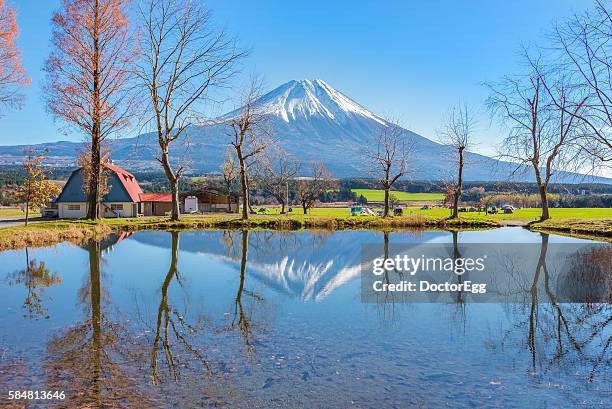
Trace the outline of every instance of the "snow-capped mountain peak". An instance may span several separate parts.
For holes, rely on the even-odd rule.
[[[262,96],[258,101],[258,108],[260,112],[280,117],[286,123],[300,119],[308,119],[312,117],[327,118],[338,122],[363,117],[373,120],[381,124],[385,124],[384,119],[368,110],[329,85],[321,79],[313,80],[293,80],[284,84]]]

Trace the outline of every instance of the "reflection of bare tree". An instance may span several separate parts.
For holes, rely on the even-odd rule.
[[[242,230],[241,239],[242,249],[241,253],[240,274],[240,280],[239,285],[235,299],[235,305],[234,318],[231,324],[231,328],[238,328],[249,353],[254,351],[252,340],[253,333],[252,322],[253,318],[252,313],[252,309],[246,312],[243,303],[243,295],[245,294],[249,296],[257,302],[262,302],[264,298],[259,295],[245,289],[246,266],[248,261],[249,237],[249,231],[245,229],[246,230]]]
[[[8,278],[9,285],[22,285],[27,289],[27,294],[24,302],[24,306],[28,312],[25,318],[33,318],[42,317],[49,318],[45,311],[43,304],[43,298],[45,289],[52,286],[60,284],[62,281],[60,276],[56,273],[52,272],[47,268],[44,261],[38,262],[35,260],[30,260],[27,246],[25,249],[26,263],[26,267],[11,274]]]
[[[455,300],[456,312],[459,316],[461,321],[465,328],[466,320],[466,312],[467,306],[463,297],[462,291],[458,290],[456,294]],[[462,258],[459,246],[459,233],[456,229],[451,231],[453,241],[453,245],[452,254],[453,262],[456,267],[457,261]],[[464,275],[469,274],[466,272],[463,274],[457,274],[453,272],[459,290],[461,287],[461,285],[464,280]]]
[[[129,342],[126,335],[128,330],[123,326],[109,321],[104,311],[108,308],[108,303],[102,304],[103,294],[101,282],[101,242],[91,241],[87,247],[89,258],[89,276],[87,282],[88,289],[81,289],[81,295],[88,294],[90,298],[82,301],[90,306],[86,319],[54,337],[48,343],[48,357],[45,363],[45,370],[49,390],[65,390],[67,397],[65,403],[71,407],[89,407],[96,408],[107,407],[108,402],[121,402],[121,406],[126,408],[148,406],[146,396],[135,379],[138,371],[130,372],[129,368],[116,363],[116,358],[125,351]]]
[[[168,371],[173,380],[178,380],[178,368],[188,366],[189,360],[193,358],[203,365],[210,374],[210,364],[197,349],[189,341],[183,333],[196,333],[198,328],[187,323],[185,316],[169,303],[169,289],[174,278],[180,284],[180,275],[178,269],[179,241],[179,232],[172,230],[171,263],[161,288],[161,299],[157,313],[155,336],[151,353],[151,376],[153,384],[157,384],[159,380],[158,369],[158,352],[161,345]],[[188,352],[184,363],[181,355],[173,355],[172,348],[173,344],[178,344]]]
[[[608,350],[612,341],[612,336],[606,336],[608,326],[612,321],[609,304],[563,304],[558,302],[558,297],[553,291],[550,284],[550,274],[547,264],[547,259],[549,235],[541,232],[541,244],[539,256],[530,290],[530,298],[527,341],[531,356],[531,364],[533,372],[537,371],[539,365],[545,369],[555,364],[560,364],[565,361],[572,360],[590,365],[589,379],[593,379],[597,372],[598,368],[602,362],[609,362]],[[539,283],[543,279],[544,291],[544,298],[541,297]]]

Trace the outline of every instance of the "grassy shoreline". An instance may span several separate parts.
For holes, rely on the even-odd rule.
[[[293,214],[289,216],[279,215],[255,215],[245,222],[236,215],[206,215],[196,216],[184,215],[179,221],[173,222],[166,218],[105,219],[99,222],[84,220],[43,221],[26,226],[17,226],[0,228],[0,250],[18,249],[28,246],[33,247],[50,245],[65,241],[77,243],[94,238],[98,238],[111,233],[132,232],[144,230],[187,230],[210,229],[263,229],[289,231],[312,229],[339,230],[354,230],[367,229],[376,230],[409,229],[419,230],[430,229],[457,230],[474,229],[488,229],[506,226],[522,226],[511,221],[502,221],[483,218],[461,218],[452,220],[442,216],[427,216],[420,214],[385,218],[374,216],[331,216]],[[589,220],[571,219],[552,219],[542,223],[536,223],[529,226],[530,230],[604,239],[612,238],[612,219],[593,219]]]

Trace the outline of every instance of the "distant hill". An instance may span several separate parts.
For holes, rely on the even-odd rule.
[[[382,117],[370,111],[321,80],[289,81],[262,96],[258,102],[259,109],[267,116],[276,138],[287,152],[303,162],[322,161],[338,177],[367,176],[367,170],[361,159],[361,154],[381,127],[388,125]],[[174,154],[188,158],[189,167],[198,172],[217,172],[228,147],[227,129],[221,125],[209,127],[192,127],[188,130],[189,144],[177,143]],[[452,151],[447,147],[406,129],[405,135],[414,147],[411,163],[411,178],[418,180],[438,180],[446,178],[452,170]],[[158,148],[156,137],[152,134],[143,134],[137,137],[117,139],[110,142],[113,161],[132,170],[144,170],[161,169],[155,159]],[[464,175],[465,181],[535,181],[530,170],[511,176],[517,165],[474,153],[467,152]],[[74,165],[76,156],[81,147],[79,143],[61,141],[54,143],[33,145],[38,148],[48,148],[52,162],[60,166]],[[564,172],[556,172],[555,182],[584,183],[589,182],[612,183],[612,179],[592,177]],[[31,145],[0,146],[0,164],[9,164],[19,162],[23,150]],[[235,114],[231,112],[223,116],[230,117]]]

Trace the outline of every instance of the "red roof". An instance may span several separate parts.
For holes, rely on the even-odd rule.
[[[139,195],[143,193],[136,179],[132,174],[121,168],[113,164],[109,163],[105,163],[104,166],[108,169],[117,174],[117,175],[123,186],[129,195],[133,202],[139,202],[140,200]]]
[[[167,193],[140,193],[139,197],[140,201],[147,202],[172,202],[172,199],[171,194]]]

